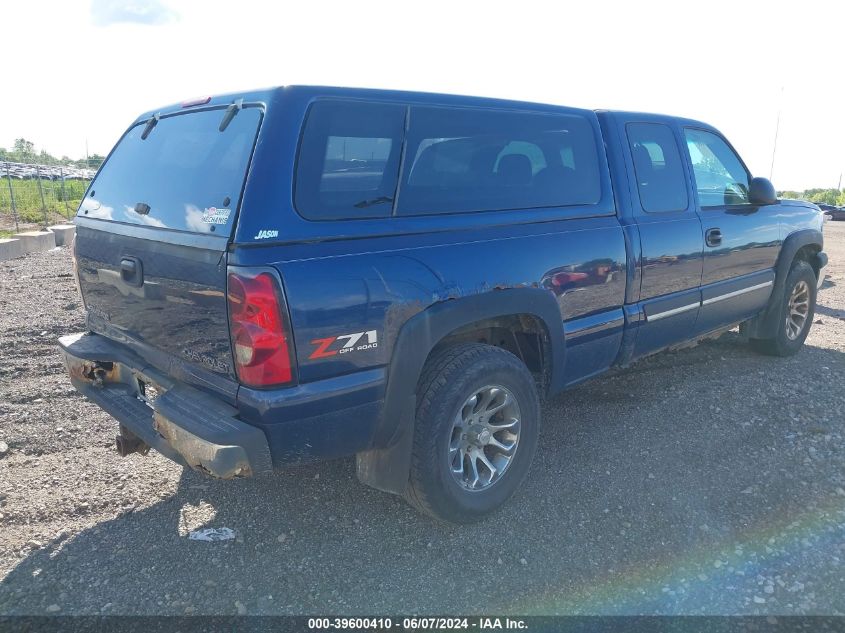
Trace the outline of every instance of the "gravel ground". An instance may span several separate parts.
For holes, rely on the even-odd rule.
[[[83,319],[66,248],[0,264],[0,614],[307,614],[474,613],[845,614],[845,389],[845,223],[828,223],[826,248],[831,260],[806,348],[790,360],[756,356],[733,333],[691,349],[661,355],[590,382],[546,403],[538,457],[521,493],[490,522],[461,528],[436,525],[396,498],[358,485],[351,459],[280,472],[270,480],[214,482],[155,455],[120,458],[112,447],[117,424],[72,390],[55,347],[58,335],[82,329]],[[205,526],[234,528],[237,540],[208,543],[188,540],[188,531]]]

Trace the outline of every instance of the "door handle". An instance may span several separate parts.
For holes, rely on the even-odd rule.
[[[136,286],[141,286],[143,282],[143,275],[141,263],[139,259],[132,257],[126,257],[121,259],[120,268],[121,279],[129,285]]]
[[[710,228],[705,233],[705,241],[707,246],[712,247],[721,245],[722,241],[722,234],[720,228]]]

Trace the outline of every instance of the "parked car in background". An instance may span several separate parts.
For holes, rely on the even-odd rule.
[[[87,331],[59,340],[74,386],[120,421],[117,449],[124,455],[153,448],[176,461],[217,478],[267,475],[275,466],[356,454],[358,478],[369,486],[402,495],[419,509],[447,522],[475,522],[505,503],[526,476],[540,435],[540,396],[551,394],[658,351],[740,325],[755,351],[785,357],[800,350],[813,321],[817,285],[824,265],[822,213],[810,202],[778,199],[769,180],[754,177],[722,133],[706,123],[663,115],[587,110],[529,103],[418,93],[306,87],[290,87],[199,100],[146,113],[131,124],[94,179],[76,217],[75,263],[87,315]]]
[[[815,203],[822,211],[825,215],[834,220],[845,220],[845,208],[832,205],[825,203]]]
[[[845,207],[836,207],[826,212],[830,219],[840,221],[845,221]]]

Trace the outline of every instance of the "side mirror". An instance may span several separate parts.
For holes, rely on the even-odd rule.
[[[760,177],[755,177],[750,181],[749,190],[749,199],[752,204],[761,205],[765,205],[776,204],[778,201],[775,189],[772,184],[768,179]]]

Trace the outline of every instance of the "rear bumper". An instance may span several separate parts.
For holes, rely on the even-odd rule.
[[[73,386],[81,393],[96,403],[145,443],[172,460],[220,479],[261,475],[272,471],[272,462],[267,439],[263,431],[236,418],[237,410],[215,397],[172,379],[150,366],[126,347],[97,334],[88,333],[63,336],[59,342]],[[143,396],[142,385],[155,388],[156,398]]]

